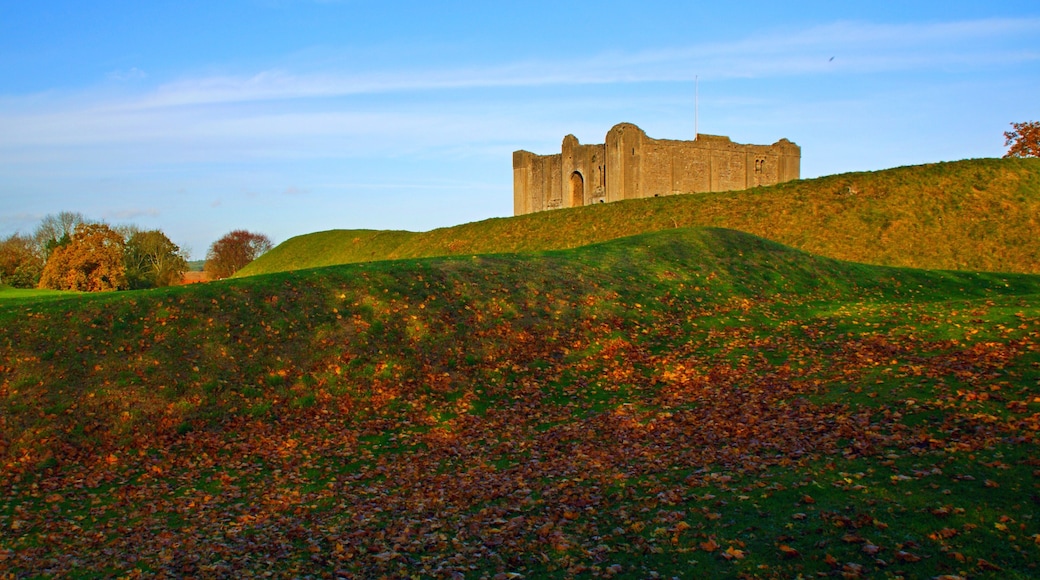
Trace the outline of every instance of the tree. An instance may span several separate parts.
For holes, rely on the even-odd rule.
[[[1020,123],[1011,123],[1014,130],[1005,132],[1004,134],[1006,139],[1005,146],[1010,147],[1004,158],[1019,157],[1040,157],[1040,122],[1031,121]]]
[[[33,288],[38,284],[44,265],[44,258],[38,251],[33,238],[15,233],[0,242],[0,284],[21,288]]]
[[[125,243],[121,235],[105,224],[91,224],[81,223],[76,228],[68,244],[55,247],[48,258],[40,279],[39,287],[63,290],[98,291],[122,289],[127,287],[125,272],[124,251]]]
[[[129,288],[134,289],[170,286],[180,283],[184,272],[188,270],[187,260],[180,248],[175,244],[160,230],[141,231],[134,228],[125,228],[129,234],[126,239],[124,258],[126,269],[126,277]]]
[[[266,235],[249,232],[245,230],[236,230],[227,234],[212,244],[207,254],[204,270],[214,279],[227,278],[264,253],[272,248],[272,243]]]
[[[34,241],[44,260],[48,259],[51,253],[56,247],[68,244],[73,234],[78,226],[87,222],[83,215],[78,212],[63,211],[57,214],[52,214],[45,216],[37,227],[33,236]]]

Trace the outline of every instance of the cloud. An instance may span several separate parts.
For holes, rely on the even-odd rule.
[[[437,70],[420,69],[370,73],[345,73],[338,71],[302,74],[276,69],[243,76],[228,75],[186,79],[165,84],[129,106],[147,108],[292,99],[308,99],[416,91],[692,80],[695,73],[705,78],[775,77],[833,73],[829,57],[838,55],[844,72],[873,72],[955,65],[986,66],[1040,60],[1040,51],[1001,46],[980,51],[978,41],[989,42],[1040,34],[1040,19],[990,19],[948,23],[885,25],[851,22],[840,22],[803,30],[751,37],[728,43],[701,44],[671,49],[608,53],[566,60],[534,60]]]
[[[1005,67],[1024,62],[1040,62],[1040,50],[1025,49],[1040,32],[1040,19],[1023,18],[898,25],[840,22],[799,30],[787,30],[726,42],[632,52],[612,52],[560,60],[529,60],[438,69],[400,68],[376,72],[359,72],[337,68],[305,73],[276,68],[246,75],[214,75],[181,79],[144,88],[138,82],[114,92],[93,88],[71,93],[57,92],[0,98],[0,167],[71,160],[100,161],[115,159],[110,147],[125,157],[167,164],[321,156],[342,157],[382,154],[403,155],[432,148],[457,150],[464,145],[526,142],[541,129],[533,118],[544,118],[544,104],[522,99],[512,90],[486,93],[498,89],[553,89],[583,85],[610,85],[614,89],[641,83],[706,81],[736,78],[805,78],[824,75],[854,75],[893,71]],[[611,98],[598,93],[596,106],[625,110],[647,96],[625,94],[626,104],[608,103]],[[579,109],[572,101],[553,96],[552,109],[569,115]],[[448,90],[464,91],[435,107],[423,103]],[[144,72],[136,68],[111,74],[110,78],[144,78]],[[388,93],[402,96],[388,105]]]
[[[292,196],[298,196],[307,194],[309,191],[305,189],[298,188],[294,186],[290,186],[283,191],[283,195]]]
[[[120,220],[130,220],[139,217],[158,217],[161,213],[158,209],[152,208],[135,209],[127,209],[111,211],[106,213],[105,216],[107,219]]]

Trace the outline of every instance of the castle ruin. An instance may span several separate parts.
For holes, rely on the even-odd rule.
[[[608,132],[604,144],[583,145],[571,134],[563,139],[561,154],[539,155],[522,150],[513,153],[514,183],[514,216],[546,210],[683,193],[734,191],[762,185],[771,185],[800,178],[800,147],[784,138],[771,145],[748,145],[733,143],[728,137],[699,134],[694,141],[653,139],[637,126],[629,123],[620,123]]]

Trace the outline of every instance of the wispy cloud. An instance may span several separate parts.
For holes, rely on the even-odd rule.
[[[130,220],[141,217],[158,217],[161,213],[158,209],[152,208],[127,208],[129,209],[124,209],[107,212],[105,218],[109,220]]]
[[[555,87],[649,83],[735,78],[790,78],[971,67],[999,67],[1040,60],[1040,49],[1022,49],[1040,34],[1040,18],[891,25],[845,22],[751,37],[727,43],[705,43],[676,48],[600,54],[566,60],[532,60],[432,70],[401,68],[372,73],[338,69],[305,73],[274,69],[243,75],[215,75],[177,80],[142,89],[140,82],[118,94],[92,87],[76,93],[0,97],[0,147],[6,164],[34,161],[45,150],[49,160],[72,154],[67,148],[88,148],[103,145],[145,144],[152,153],[159,144],[176,150],[174,161],[203,161],[217,152],[222,158],[244,154],[290,156],[333,151],[349,155],[367,150],[420,148],[438,141],[449,147],[497,135],[524,135],[531,129],[500,112],[525,106],[505,91],[495,94],[499,107],[488,106],[477,92],[485,89]],[[416,106],[408,97],[448,90],[472,90],[438,108]],[[401,94],[404,105],[392,108],[362,97]],[[112,74],[113,78],[143,78],[143,71],[132,69]]]
[[[301,74],[275,69],[244,76],[216,76],[180,80],[159,86],[154,92],[128,105],[143,108],[326,97],[433,90],[570,85],[690,80],[697,74],[704,78],[764,77],[905,70],[956,65],[980,66],[1009,64],[1040,60],[1040,50],[1022,50],[1002,40],[1040,35],[1040,19],[989,19],[948,23],[889,25],[843,22],[797,31],[788,31],[726,43],[700,44],[687,47],[629,53],[609,53],[567,60],[535,60],[439,70],[409,69],[375,73],[330,72]],[[983,39],[987,48],[978,48]]]

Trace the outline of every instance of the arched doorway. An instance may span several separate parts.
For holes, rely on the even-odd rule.
[[[584,203],[584,181],[582,175],[576,171],[572,173],[570,180],[570,207],[581,207]]]

